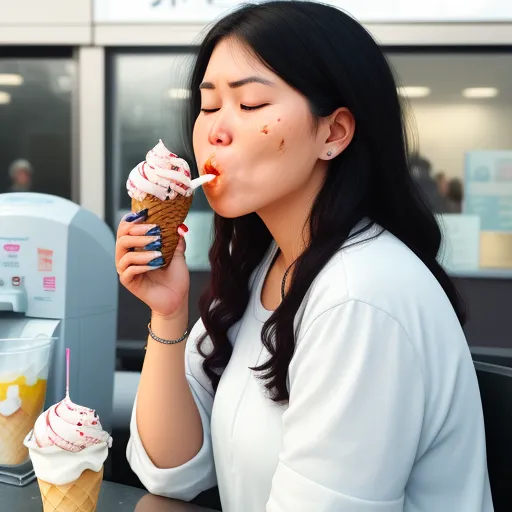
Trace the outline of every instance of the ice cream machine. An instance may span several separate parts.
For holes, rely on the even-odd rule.
[[[114,259],[115,242],[112,232],[104,222],[91,212],[68,200],[49,195],[32,193],[0,194],[0,339],[20,339],[20,344],[26,345],[27,340],[40,337],[53,338],[46,392],[45,408],[62,400],[65,394],[65,348],[70,348],[73,370],[70,383],[76,403],[96,409],[106,430],[110,430],[112,418],[116,338],[118,282]],[[0,381],[21,376],[9,375],[13,371],[0,361]]]

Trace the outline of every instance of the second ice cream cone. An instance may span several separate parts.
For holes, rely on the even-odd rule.
[[[23,441],[25,437],[32,429],[37,418],[37,413],[35,416],[31,416],[25,412],[21,407],[18,411],[7,417],[0,415],[0,462],[4,465],[16,465],[22,463],[29,459],[28,450],[24,445]]]
[[[193,195],[187,196],[179,194],[172,200],[163,201],[156,197],[148,194],[145,199],[141,201],[132,198],[132,212],[138,212],[148,208],[148,217],[145,222],[149,224],[155,224],[159,226],[161,230],[162,246],[161,250],[164,261],[164,268],[168,266],[171,261],[179,241],[179,236],[176,229],[183,223],[188,214],[193,200]]]
[[[39,486],[43,503],[43,512],[95,512],[103,477],[103,468],[98,473],[90,470],[85,470],[77,480],[68,484],[62,485],[55,485],[38,479]]]

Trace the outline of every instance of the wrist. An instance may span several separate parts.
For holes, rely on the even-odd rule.
[[[150,321],[151,329],[158,335],[163,338],[167,336],[158,334],[159,333],[167,333],[171,332],[175,334],[175,338],[181,336],[188,326],[188,308],[184,308],[169,315],[162,315],[158,313],[152,312]]]
[[[151,312],[151,321],[160,322],[164,323],[175,322],[183,319],[184,317],[188,322],[188,298],[181,307],[180,306],[177,310],[170,314],[162,314],[157,312],[153,310]]]

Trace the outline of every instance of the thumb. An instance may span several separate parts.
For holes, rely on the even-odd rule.
[[[180,257],[184,258],[185,256],[186,246],[186,242],[184,236],[187,231],[188,233],[188,227],[184,224],[182,224],[178,227],[177,231],[180,237],[179,241],[174,254],[174,257]]]

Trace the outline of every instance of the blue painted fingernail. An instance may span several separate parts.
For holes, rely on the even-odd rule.
[[[160,250],[162,246],[162,244],[161,240],[157,240],[148,244],[144,247],[144,250],[150,251],[155,250]]]
[[[152,260],[148,263],[149,266],[156,267],[162,266],[164,264],[164,260],[163,257],[159,257]]]
[[[156,226],[148,231],[145,235],[148,236],[152,236],[161,235],[161,228],[158,226]]]
[[[139,212],[132,213],[128,215],[125,219],[126,222],[133,222],[137,220],[142,218],[146,219],[148,215],[148,209],[144,209]]]

